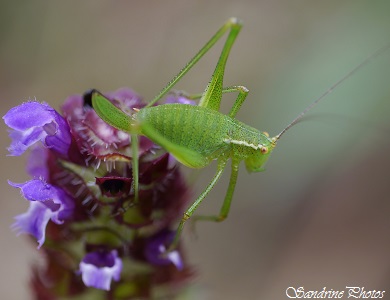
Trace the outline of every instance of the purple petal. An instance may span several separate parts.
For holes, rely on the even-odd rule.
[[[151,263],[157,265],[165,265],[174,264],[178,270],[182,270],[184,266],[182,258],[179,251],[175,250],[168,253],[166,251],[168,246],[173,240],[175,232],[165,230],[161,232],[149,239],[145,249],[145,255],[147,260]]]
[[[20,189],[23,196],[30,201],[30,205],[29,210],[25,213],[15,217],[16,221],[13,225],[14,228],[18,229],[20,233],[29,233],[36,237],[39,245],[39,247],[44,243],[45,237],[45,229],[49,220],[51,220],[57,224],[61,224],[72,215],[74,207],[74,202],[66,192],[60,188],[49,184],[39,178],[35,180],[31,180],[21,184],[13,183],[9,181],[10,185]]]
[[[52,200],[58,200],[57,189],[53,186],[39,179],[35,179],[22,183],[14,183],[9,180],[9,184],[14,187],[21,189],[21,193],[27,200],[32,201],[43,201],[41,202]]]
[[[47,224],[52,216],[53,212],[42,203],[38,202],[30,202],[30,205],[28,211],[15,217],[15,222],[12,226],[12,228],[18,231],[18,235],[24,233],[33,235],[37,240],[39,249],[42,246],[45,240],[45,231]]]
[[[114,91],[109,92],[105,93],[105,96],[112,100],[116,101],[124,107],[122,108],[130,108],[139,105],[142,99],[141,98],[138,94],[131,89],[124,87],[125,88],[120,88]]]
[[[120,275],[122,268],[122,260],[118,257],[116,249],[109,252],[95,252],[89,253],[84,257],[79,266],[83,281],[86,286],[106,290],[110,290],[111,281],[113,280],[117,281],[120,279]]]
[[[183,104],[196,105],[196,102],[193,100],[188,99],[185,97],[180,95],[170,94],[166,97],[165,103],[168,104],[176,103]]]
[[[5,124],[11,128],[10,135],[12,141],[9,150],[10,154],[15,156],[20,155],[29,147],[40,140],[47,147],[63,155],[66,155],[69,149],[71,141],[70,129],[64,118],[46,103],[41,103],[34,101],[30,101],[22,104],[9,110],[5,116],[3,117]]]
[[[41,146],[37,146],[39,147],[34,147],[29,154],[27,165],[26,169],[28,174],[34,178],[38,178],[49,179],[49,169],[47,165],[48,154],[48,150]]]
[[[14,130],[9,131],[9,135],[12,140],[9,148],[8,149],[11,155],[15,156],[19,156],[23,154],[30,146],[41,140],[45,138],[45,133],[39,128],[32,128],[29,130],[27,130],[23,132]]]
[[[32,102],[27,102],[15,107],[11,108],[8,112],[3,118],[7,126],[19,131],[24,131],[29,129],[33,127],[41,127],[46,124],[51,122],[53,118],[52,116],[54,109],[49,106],[48,104],[31,101]]]

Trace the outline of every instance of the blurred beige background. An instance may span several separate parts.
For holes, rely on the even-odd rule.
[[[229,17],[236,16],[244,20],[244,27],[231,53],[226,72],[225,85],[239,84],[247,86],[251,92],[238,116],[241,120],[274,136],[315,98],[372,52],[390,41],[390,1],[341,1],[278,0],[162,1],[46,1],[0,1],[0,102],[2,116],[13,106],[32,98],[48,102],[57,109],[67,96],[94,87],[105,92],[129,85],[150,100]],[[285,288],[304,286],[306,290],[320,290],[324,288],[342,290],[347,286],[358,286],[370,290],[386,290],[385,297],[390,299],[390,191],[389,178],[390,122],[390,50],[340,86],[302,122],[284,136],[267,165],[267,172],[249,175],[242,167],[230,216],[223,224],[202,223],[197,227],[199,239],[185,237],[189,258],[198,271],[192,299],[286,299]],[[9,141],[2,123],[1,153],[0,250],[0,289],[3,299],[29,299],[27,285],[30,264],[37,258],[36,252],[23,236],[18,237],[9,229],[15,215],[24,212],[27,206],[16,191],[7,185],[6,180],[21,182],[27,180],[24,170],[24,157],[6,157]],[[176,87],[191,92],[203,91],[219,55],[220,43]],[[210,213],[218,210],[227,185],[228,175],[208,198],[201,211]],[[197,191],[202,189],[214,170],[212,166],[200,174],[189,172],[189,177],[199,177],[195,184]],[[228,96],[223,108],[226,112],[234,99]]]

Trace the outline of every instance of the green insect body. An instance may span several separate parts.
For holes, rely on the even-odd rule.
[[[248,171],[255,172],[261,169],[275,145],[267,135],[235,119],[214,110],[208,108],[183,104],[167,104],[142,109],[133,117],[139,125],[140,133],[148,137],[156,143],[160,145],[168,151],[183,164],[192,168],[203,168],[210,164],[213,160],[223,157],[227,159],[231,158],[236,161],[240,161],[245,160]]]
[[[235,18],[230,18],[187,64],[160,92],[147,106],[141,109],[134,109],[134,113],[128,114],[116,107],[98,91],[92,91],[92,105],[96,112],[104,121],[118,129],[129,132],[131,136],[134,202],[138,202],[138,135],[144,135],[173,155],[181,163],[192,168],[204,168],[214,160],[218,162],[216,173],[204,190],[184,213],[173,241],[167,251],[171,251],[178,245],[185,222],[190,218],[221,177],[230,158],[231,161],[231,173],[228,188],[219,214],[208,216],[194,216],[193,220],[205,220],[219,222],[225,219],[228,215],[238,175],[239,163],[244,161],[248,172],[257,172],[262,171],[265,164],[280,137],[295,124],[311,109],[340,84],[372,59],[388,49],[390,45],[385,46],[372,54],[333,85],[312,103],[275,137],[270,138],[267,133],[259,131],[239,121],[235,118],[248,93],[247,89],[242,86],[223,87],[223,78],[226,62],[232,46],[242,26],[240,21]],[[218,62],[210,81],[205,90],[201,95],[190,97],[194,99],[200,98],[198,106],[183,104],[167,104],[155,106],[153,105],[169,92],[172,88],[199,60],[227,31],[229,31]],[[231,92],[239,94],[228,115],[223,114],[219,111],[222,95]]]

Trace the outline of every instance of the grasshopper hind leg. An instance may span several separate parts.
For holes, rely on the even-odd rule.
[[[224,221],[227,217],[229,213],[234,192],[238,176],[239,162],[237,161],[232,161],[231,169],[231,173],[228,187],[224,200],[219,213],[218,215],[198,215],[193,217],[193,220],[194,224],[198,221],[207,221],[220,222]]]
[[[211,191],[222,175],[227,163],[227,159],[225,158],[220,160],[218,166],[217,171],[215,175],[209,184],[203,192],[199,196],[194,202],[185,212],[179,224],[176,234],[172,243],[168,248],[168,252],[174,250],[178,244],[185,222],[190,219],[197,208],[207,195]],[[233,160],[232,163],[232,167],[230,179],[228,189],[224,200],[222,206],[218,215],[204,216],[193,216],[193,222],[202,221],[207,221],[220,222],[226,219],[230,210],[231,203],[237,180],[238,174],[239,161]]]
[[[208,185],[202,193],[198,197],[189,208],[185,211],[177,229],[176,233],[172,242],[169,246],[167,252],[174,250],[177,246],[179,242],[181,234],[184,228],[185,222],[190,219],[193,214],[197,208],[205,198],[209,192],[213,189],[215,185],[219,180],[223,173],[226,166],[227,159],[223,158],[225,159],[220,159],[218,165],[216,173]]]

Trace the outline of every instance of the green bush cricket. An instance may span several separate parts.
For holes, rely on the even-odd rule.
[[[245,100],[249,90],[243,86],[223,87],[223,79],[225,67],[229,53],[242,26],[241,22],[235,18],[230,18],[187,64],[160,92],[148,105],[130,115],[125,113],[115,106],[95,89],[92,93],[92,105],[98,115],[106,122],[116,128],[131,134],[133,184],[134,192],[134,202],[138,202],[138,135],[144,135],[170,153],[181,163],[191,168],[204,168],[214,160],[218,162],[216,173],[205,189],[185,212],[180,222],[174,239],[167,251],[173,250],[178,244],[185,222],[192,217],[197,208],[218,181],[223,173],[229,159],[231,159],[231,175],[224,201],[218,215],[204,216],[195,216],[193,220],[223,221],[228,215],[238,175],[239,163],[244,160],[248,172],[257,172],[262,171],[265,164],[281,136],[304,116],[311,109],[334,89],[372,59],[390,47],[387,45],[372,54],[333,85],[313,102],[276,136],[272,137],[235,119],[237,113]],[[172,88],[227,31],[228,35],[212,77],[205,90],[201,95],[194,95],[193,99],[200,98],[198,106],[194,106],[186,104],[168,104],[152,106],[169,92]],[[228,115],[219,112],[222,94],[236,91],[238,95]]]

